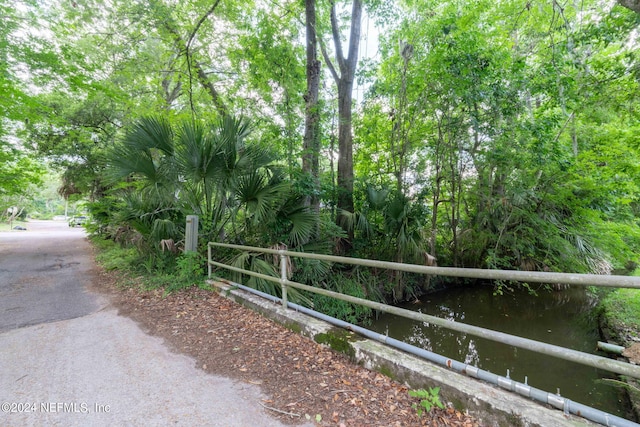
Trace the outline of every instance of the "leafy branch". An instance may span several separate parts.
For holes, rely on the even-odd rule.
[[[440,400],[439,395],[440,387],[433,388],[429,388],[429,390],[422,389],[416,390],[411,390],[408,392],[410,397],[419,398],[421,399],[419,404],[415,403],[412,404],[412,408],[417,411],[417,414],[420,418],[424,412],[429,412],[435,407],[442,409],[444,409],[444,404]]]

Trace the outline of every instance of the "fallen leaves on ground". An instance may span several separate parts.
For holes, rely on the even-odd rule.
[[[134,289],[117,290],[111,285],[110,292],[114,304],[122,314],[131,317],[152,334],[163,337],[174,350],[195,357],[198,367],[209,373],[237,379],[260,387],[266,398],[260,403],[270,415],[290,424],[313,422],[321,426],[434,426],[479,427],[478,423],[471,417],[452,408],[436,409],[419,417],[412,406],[419,399],[409,397],[407,387],[385,376],[351,363],[346,356],[335,352],[213,292],[193,288],[166,295],[161,290],[141,291]]]

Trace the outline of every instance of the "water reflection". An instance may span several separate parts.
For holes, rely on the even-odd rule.
[[[539,292],[538,296],[532,296],[525,292],[517,292],[495,297],[490,287],[471,288],[460,288],[428,295],[418,304],[408,304],[405,308],[450,320],[478,326],[594,354],[598,340],[597,321],[593,309],[598,301],[582,288],[569,289],[561,292]],[[624,417],[625,411],[620,390],[600,380],[613,376],[606,372],[526,350],[514,348],[500,343],[438,327],[427,322],[419,322],[384,314],[374,322],[372,329],[416,346],[500,375],[506,375],[508,369],[511,379],[522,382],[527,380],[530,385],[551,392],[560,391],[563,396],[581,403]]]

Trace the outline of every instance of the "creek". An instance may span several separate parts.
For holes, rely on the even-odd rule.
[[[407,309],[489,329],[495,330],[569,348],[587,353],[605,355],[597,351],[599,336],[597,318],[595,310],[598,299],[585,289],[576,287],[556,292],[538,291],[536,296],[524,291],[506,292],[502,295],[494,295],[493,286],[475,286],[471,287],[458,287],[426,295],[416,302],[402,305]],[[615,374],[527,350],[519,349],[496,342],[388,314],[382,314],[368,327],[375,331],[416,346],[503,376],[509,375],[512,379],[551,393],[559,392],[564,397],[624,418],[629,418],[625,405],[626,399],[622,389],[602,379],[615,378]]]

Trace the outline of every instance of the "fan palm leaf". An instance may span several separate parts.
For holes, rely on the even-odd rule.
[[[111,166],[108,171],[109,180],[114,184],[123,178],[135,175],[142,177],[149,183],[159,183],[161,180],[161,176],[154,161],[152,153],[147,149],[141,149],[127,145],[121,144],[114,147],[107,156],[107,161]]]
[[[386,206],[387,202],[387,198],[390,192],[390,190],[386,188],[383,188],[379,190],[370,185],[368,185],[366,189],[366,193],[367,201],[372,210],[382,210]]]
[[[169,156],[172,156],[174,152],[174,132],[170,122],[166,117],[158,116],[143,117],[139,120],[130,128],[125,137],[125,141],[130,145],[142,149],[156,149]]]
[[[171,162],[174,152],[174,134],[170,124],[167,119],[159,117],[145,117],[136,122],[126,133],[121,143],[116,145],[107,156],[107,161],[110,165],[110,177],[115,180],[132,175],[141,177],[148,185],[159,186],[173,181],[169,176],[174,173],[174,168],[165,164]]]
[[[317,216],[313,213],[305,209],[289,214],[286,218],[291,222],[292,226],[288,238],[288,245],[294,247],[300,246],[309,241],[316,228],[317,220]]]
[[[159,242],[164,239],[179,239],[180,235],[179,230],[174,221],[170,219],[166,219],[156,218],[153,222],[150,235],[154,241]]]
[[[176,155],[180,169],[184,175],[185,179],[198,182],[208,179],[213,179],[219,174],[220,162],[216,160],[220,157],[220,147],[217,145],[214,134],[215,130],[211,125],[205,126],[199,123],[193,122],[185,122],[180,128],[178,142],[178,147]]]
[[[229,265],[238,268],[248,270],[270,276],[279,277],[279,267],[270,262],[264,260],[261,254],[250,252],[243,252],[229,260]],[[247,286],[275,296],[281,296],[282,292],[281,286],[277,283],[252,276],[248,276],[248,279],[243,283]],[[311,300],[303,295],[299,290],[290,287],[288,290],[288,296],[293,301],[303,302],[307,304],[312,304]],[[234,281],[238,282],[242,282],[243,273],[234,273]]]
[[[246,207],[247,212],[253,219],[255,225],[265,220],[274,210],[275,205],[281,200],[289,187],[287,183],[270,184],[268,177],[264,171],[256,170],[246,175],[240,176],[237,181],[237,187],[235,191],[236,198],[238,202]]]
[[[356,212],[354,213],[342,210],[340,210],[340,217],[342,221],[341,225],[345,230],[356,231],[360,232],[364,236],[368,238],[375,233],[372,225],[369,221],[366,215],[360,212]]]

